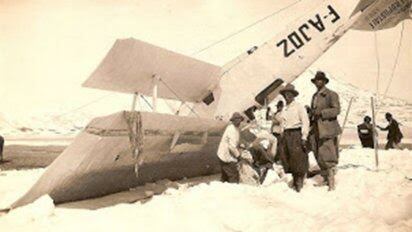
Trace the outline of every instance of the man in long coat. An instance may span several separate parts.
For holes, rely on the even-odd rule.
[[[330,191],[335,189],[335,181],[336,167],[338,163],[338,136],[342,131],[337,119],[337,117],[340,113],[340,106],[339,97],[337,93],[327,88],[326,85],[329,81],[324,72],[318,71],[313,79],[311,80],[317,88],[317,92],[313,95],[311,107],[313,128],[313,133],[315,137],[315,142],[314,153],[321,171],[322,176],[328,185]]]

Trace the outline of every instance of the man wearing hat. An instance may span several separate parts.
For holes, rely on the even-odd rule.
[[[294,100],[299,93],[295,90],[295,87],[291,84],[287,84],[280,92],[285,99],[286,103],[282,113],[283,121],[283,127],[284,127],[281,145],[282,147],[282,152],[286,160],[286,165],[283,164],[285,171],[292,173],[293,179],[293,186],[298,193],[302,189],[305,176],[308,170],[309,165],[308,160],[306,145],[309,132],[309,119],[305,107]]]
[[[383,131],[388,131],[387,138],[387,144],[384,146],[386,150],[394,148],[399,149],[401,149],[399,145],[403,137],[403,135],[401,131],[400,132],[399,124],[388,111],[385,115],[385,117],[388,122],[389,123],[387,127],[384,127],[376,126]]]
[[[221,169],[221,181],[224,182],[234,183],[238,183],[239,179],[239,174],[237,164],[239,160],[240,154],[239,148],[240,134],[240,125],[244,118],[240,113],[236,112],[231,116],[230,123],[226,128],[221,139],[220,143],[218,148],[217,155],[220,161]]]
[[[313,131],[315,138],[315,146],[313,150],[319,166],[321,170],[321,174],[324,179],[324,183],[328,183],[329,191],[335,190],[335,182],[336,166],[338,163],[338,136],[342,131],[337,119],[337,118],[340,113],[340,106],[339,97],[337,93],[327,88],[326,85],[329,81],[324,72],[318,71],[313,79],[311,79],[312,83],[316,86],[317,92],[313,95],[311,107],[313,127]]]

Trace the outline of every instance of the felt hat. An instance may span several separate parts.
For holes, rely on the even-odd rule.
[[[236,113],[233,113],[230,119],[231,122],[232,120],[232,122],[238,119],[241,119],[243,122],[244,118],[239,112],[234,112]]]
[[[316,73],[314,78],[312,79],[311,80],[312,84],[313,83],[318,80],[323,80],[325,83],[326,85],[329,81],[329,79],[327,78],[325,73],[321,71],[317,71],[317,73]]]
[[[299,92],[295,90],[295,89],[294,85],[290,84],[287,84],[284,88],[279,91],[280,93],[280,94],[284,95],[286,92],[290,92],[293,93],[293,94],[295,97],[299,95]]]

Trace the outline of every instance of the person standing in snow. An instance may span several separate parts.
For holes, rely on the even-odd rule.
[[[311,119],[313,126],[312,128],[314,136],[314,144],[313,151],[319,166],[321,170],[321,174],[324,179],[323,184],[327,183],[330,192],[335,189],[335,183],[336,167],[338,163],[338,137],[342,132],[341,128],[338,122],[337,118],[340,113],[340,106],[339,97],[337,93],[327,88],[326,85],[329,81],[324,72],[318,71],[315,76],[311,81],[316,86],[317,91],[313,96],[311,106],[311,112],[312,114]]]
[[[361,140],[362,146],[362,147],[369,148],[374,148],[374,142],[373,137],[374,135],[373,126],[371,123],[371,119],[369,116],[365,116],[364,118],[364,122],[361,124],[357,126],[359,139]]]
[[[305,176],[308,170],[309,165],[306,145],[309,131],[309,119],[306,110],[302,105],[295,101],[295,98],[299,93],[292,84],[287,84],[280,92],[286,101],[286,105],[282,112],[284,131],[283,129],[282,143],[282,152],[286,159],[288,172],[292,173],[293,179],[293,186],[298,193],[302,189]]]
[[[387,143],[385,147],[386,150],[394,148],[399,149],[400,149],[400,146],[399,145],[403,137],[403,135],[401,131],[400,132],[399,124],[392,116],[389,112],[385,114],[385,117],[388,122],[389,123],[387,127],[384,127],[376,126],[383,131],[388,131],[387,138]]]
[[[226,128],[221,139],[220,143],[218,148],[217,155],[220,161],[221,171],[221,182],[238,183],[239,181],[238,162],[241,153],[239,149],[240,141],[240,125],[244,118],[239,112],[235,112],[230,119],[230,124]]]

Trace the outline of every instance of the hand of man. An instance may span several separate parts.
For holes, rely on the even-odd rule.
[[[307,140],[302,139],[301,143],[302,149],[304,152],[304,153],[308,153],[309,152],[307,146]]]
[[[312,112],[315,117],[320,117],[322,113],[320,109],[317,108],[312,111]]]

